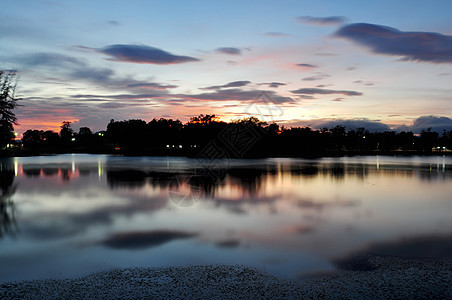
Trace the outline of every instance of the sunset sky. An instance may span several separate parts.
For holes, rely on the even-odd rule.
[[[321,127],[340,123],[350,126],[365,126],[371,129],[414,129],[437,127],[452,128],[452,0],[418,1],[357,1],[102,1],[16,1],[0,0],[0,69],[18,69],[18,95],[23,106],[15,111],[20,125],[15,127],[19,133],[29,129],[49,129],[58,131],[62,121],[71,121],[75,129],[85,126],[97,131],[105,129],[110,120],[168,118],[179,119],[184,122],[199,114],[214,114],[226,121],[254,115],[269,122],[274,121],[282,125]]]

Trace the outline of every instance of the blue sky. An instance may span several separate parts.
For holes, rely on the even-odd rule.
[[[262,119],[286,125],[317,127],[341,122],[375,128],[396,128],[404,124],[410,129],[420,126],[452,128],[452,34],[452,1],[177,1],[1,1],[0,48],[0,68],[17,69],[19,74],[18,91],[23,106],[16,111],[20,125],[16,129],[20,132],[33,128],[59,130],[62,121],[72,121],[75,128],[86,126],[95,131],[105,129],[110,119],[119,120],[137,118],[149,121],[155,117],[177,118],[183,121],[201,113],[216,114],[226,121],[255,114]],[[260,99],[262,91],[271,99],[265,105]],[[273,114],[266,113],[270,104]]]

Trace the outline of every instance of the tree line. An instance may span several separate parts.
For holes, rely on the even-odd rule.
[[[155,118],[149,122],[139,119],[117,121],[111,120],[104,131],[93,133],[89,127],[81,127],[78,132],[74,132],[70,122],[63,122],[59,132],[39,130],[27,130],[23,135],[21,143],[15,142],[14,127],[18,122],[13,110],[19,106],[16,94],[16,71],[0,70],[0,154],[5,156],[50,153],[84,152],[89,153],[115,153],[137,155],[184,155],[205,158],[289,156],[312,156],[398,152],[403,153],[430,153],[438,151],[443,152],[452,148],[452,131],[445,131],[441,134],[427,129],[420,133],[387,131],[383,132],[370,132],[364,128],[350,129],[339,125],[332,128],[312,129],[308,127],[295,127],[287,128],[274,123],[269,124],[254,117],[228,122],[221,121],[214,115],[203,114],[190,118],[189,122],[183,123],[177,119]]]
[[[312,129],[308,127],[295,127],[287,128],[274,123],[269,124],[254,117],[228,122],[221,121],[214,115],[205,115],[201,114],[184,123],[177,119],[155,118],[149,122],[139,119],[117,121],[111,120],[104,131],[93,133],[90,128],[82,127],[77,133],[72,128],[70,122],[63,122],[60,132],[37,130],[28,130],[22,135],[23,150],[35,153],[60,153],[69,152],[112,153],[138,155],[183,155],[210,158],[284,156],[313,156],[332,155],[400,152],[401,153],[430,153],[434,151],[445,151],[452,148],[452,131],[445,131],[441,134],[427,129],[420,133],[387,131],[383,132],[370,132],[364,128],[350,129],[339,125],[332,128]]]

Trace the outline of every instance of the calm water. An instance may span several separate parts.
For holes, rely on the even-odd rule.
[[[266,159],[223,161],[201,161],[194,159],[168,157],[120,157],[100,155],[60,155],[47,157],[31,157],[0,160],[0,281],[57,277],[72,277],[119,267],[177,266],[195,264],[240,264],[262,268],[280,277],[297,278],[316,273],[336,271],[338,260],[351,258],[360,253],[388,254],[392,255],[452,258],[452,159],[448,157],[375,157],[329,158],[314,160],[290,159]]]

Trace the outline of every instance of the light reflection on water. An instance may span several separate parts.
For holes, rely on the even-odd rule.
[[[0,159],[0,281],[57,277],[71,277],[119,267],[226,263],[247,265],[262,268],[278,276],[297,278],[313,273],[335,271],[339,260],[353,257],[358,253],[451,258],[452,213],[452,160],[448,157],[364,157],[326,158],[314,160],[292,159],[231,160],[214,166],[227,169],[206,173],[209,162],[177,157],[128,157],[97,155],[58,155],[58,156]]]

